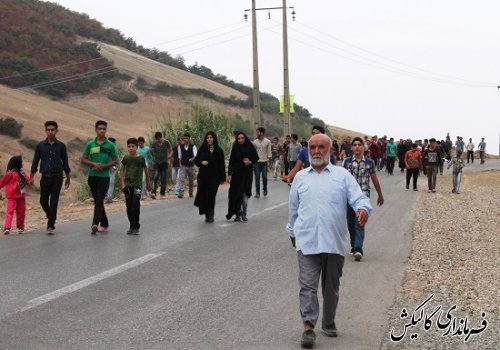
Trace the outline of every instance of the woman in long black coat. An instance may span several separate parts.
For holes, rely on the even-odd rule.
[[[253,166],[258,160],[258,155],[256,149],[243,131],[236,134],[236,140],[233,145],[229,161],[228,170],[228,181],[230,184],[229,194],[228,213],[226,217],[228,221],[236,214],[235,221],[247,221],[246,212],[246,205],[248,200],[252,195]]]
[[[197,179],[197,191],[194,203],[199,209],[199,214],[206,216],[205,222],[213,223],[214,219],[214,211],[216,195],[220,184],[226,182],[225,164],[224,153],[222,149],[218,144],[217,136],[213,131],[209,131],[206,135],[203,143],[197,153],[193,163],[199,167]]]

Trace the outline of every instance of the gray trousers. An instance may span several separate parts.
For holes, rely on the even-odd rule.
[[[320,276],[321,278],[323,301],[323,311],[322,326],[328,328],[332,326],[334,322],[339,298],[339,292],[340,280],[344,263],[344,255],[324,253],[312,255],[305,255],[298,251],[299,279],[300,290],[299,295],[300,311],[303,322],[308,322],[314,327],[319,317],[319,305],[317,293]]]
[[[190,196],[193,195],[193,187],[195,175],[195,171],[193,166],[189,167],[184,166],[180,168],[178,178],[178,184],[177,188],[179,189],[179,192],[182,196],[184,192],[184,182],[187,175],[189,182],[189,192]]]

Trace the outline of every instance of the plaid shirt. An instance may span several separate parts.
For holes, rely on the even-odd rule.
[[[376,173],[375,162],[370,158],[363,156],[361,161],[357,161],[354,156],[346,158],[343,163],[343,167],[349,171],[353,176],[356,180],[360,186],[361,190],[366,196],[370,197],[370,182],[371,174]]]

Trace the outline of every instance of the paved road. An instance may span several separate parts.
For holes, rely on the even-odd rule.
[[[92,236],[88,233],[89,219],[59,226],[56,236],[48,236],[41,231],[18,236],[3,237],[0,242],[0,349],[291,349],[300,347],[301,323],[298,310],[297,257],[283,228],[287,219],[288,186],[279,182],[271,182],[268,198],[250,199],[248,223],[225,222],[226,192],[219,193],[215,224],[205,224],[189,199],[161,202],[142,211],[142,235],[137,237],[124,234],[128,226],[124,213],[111,215],[111,231],[106,234]],[[375,210],[368,224],[364,260],[359,264],[347,257],[341,284],[341,296],[337,319],[339,337],[333,339],[318,335],[317,349],[378,349],[382,337],[388,333],[388,320],[398,316],[387,314],[403,275],[405,262],[409,254],[414,206],[420,192],[404,191],[404,177],[400,172],[392,176],[380,173],[387,204]]]

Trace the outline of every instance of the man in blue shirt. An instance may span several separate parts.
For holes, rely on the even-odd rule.
[[[304,164],[309,162],[308,156],[309,157],[307,148],[305,149],[301,149],[299,153],[296,158],[294,165],[290,171],[287,175],[282,177],[282,181],[289,183],[292,181],[294,176],[302,169]],[[325,129],[321,126],[316,125],[312,127],[311,135],[321,134],[325,134]],[[331,163],[334,164],[336,163]]]
[[[40,203],[47,217],[47,231],[48,235],[53,235],[55,228],[55,223],[57,216],[58,202],[63,182],[63,172],[66,174],[65,185],[66,190],[70,184],[70,169],[68,159],[67,149],[64,143],[58,140],[56,136],[58,129],[58,124],[54,121],[48,121],[44,124],[47,137],[45,140],[37,144],[31,167],[30,182],[31,186],[39,164],[41,176],[40,183]]]
[[[314,328],[319,316],[319,307],[317,293],[320,275],[322,276],[323,311],[322,328],[325,335],[333,337],[337,336],[335,321],[335,315],[339,297],[339,287],[348,241],[346,227],[346,217],[347,203],[355,210],[360,225],[365,225],[372,208],[368,197],[363,194],[357,182],[347,170],[330,164],[330,150],[332,143],[331,139],[322,133],[311,137],[308,148],[311,167],[301,171],[295,176],[289,198],[289,219],[287,230],[298,256],[300,294],[299,292],[300,310],[304,328],[301,343],[303,347],[314,347],[315,337]]]

